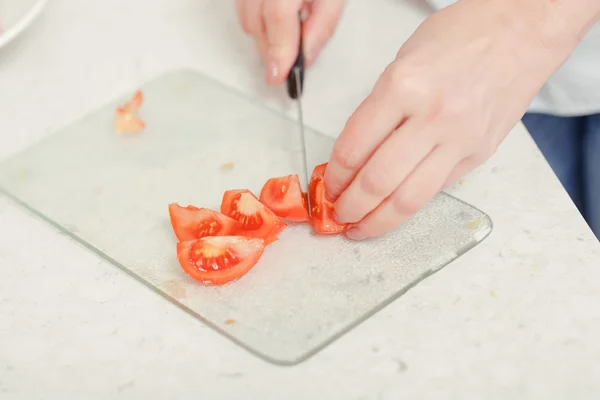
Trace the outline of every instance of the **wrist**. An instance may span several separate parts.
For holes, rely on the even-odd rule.
[[[567,57],[579,43],[594,24],[600,20],[600,0],[498,0],[506,5],[516,20],[520,20],[529,27],[522,27],[530,30],[529,34],[535,37],[548,52],[550,56]]]

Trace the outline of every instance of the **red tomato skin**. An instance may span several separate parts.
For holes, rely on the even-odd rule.
[[[238,279],[242,277],[256,265],[263,253],[265,246],[264,240],[257,238],[250,238],[238,236],[223,236],[219,237],[205,237],[200,239],[182,242],[177,243],[177,254],[178,260],[184,272],[194,279],[205,285],[222,285]],[[214,255],[215,251],[223,260],[227,258],[230,262],[226,267],[221,269],[209,270],[204,269],[198,266],[193,259],[192,249],[198,249],[201,253],[203,249],[207,249],[207,254]],[[218,265],[217,259],[210,259],[202,258],[210,265]],[[225,264],[222,260],[221,264]]]
[[[311,223],[316,234],[338,234],[347,231],[349,227],[348,224],[340,224],[335,220],[334,207],[333,202],[327,199],[325,189],[324,181],[323,179],[327,165],[326,163],[318,165],[314,168],[309,187],[309,194],[311,201]]]
[[[278,216],[293,222],[306,222],[310,221],[307,205],[304,198],[305,194],[302,191],[298,175],[290,175],[286,176],[271,178],[264,185],[260,194],[260,201]]]
[[[220,209],[221,213],[239,222],[239,227],[235,234],[242,236],[254,237],[264,239],[267,245],[272,243],[278,239],[277,235],[287,227],[287,224],[276,215],[267,207],[259,201],[257,197],[251,192],[245,189],[239,190],[229,190],[224,193]],[[242,199],[242,195],[246,206],[254,209],[251,215],[242,214],[238,209],[238,202]]]
[[[183,241],[199,239],[205,236],[226,236],[234,234],[238,229],[238,222],[216,211],[204,208],[200,208],[190,205],[185,207],[181,206],[177,203],[170,203],[169,210],[170,221],[175,234],[179,241]]]

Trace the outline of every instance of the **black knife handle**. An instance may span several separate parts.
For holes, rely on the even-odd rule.
[[[300,22],[300,36],[298,52],[297,57],[294,63],[291,68],[287,78],[287,87],[288,95],[293,99],[297,99],[302,94],[303,90],[304,80],[305,64],[303,52],[302,27],[302,22]],[[300,80],[299,85],[296,81],[295,69],[299,69],[299,74]],[[300,88],[300,93],[298,93],[298,88]]]

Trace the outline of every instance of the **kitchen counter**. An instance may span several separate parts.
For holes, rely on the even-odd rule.
[[[532,399],[597,398],[600,394],[600,246],[522,125],[518,125],[491,159],[452,188],[451,193],[487,212],[494,221],[494,231],[485,241],[307,361],[292,367],[274,366],[250,354],[79,245],[5,199],[0,200],[0,399],[140,399],[175,398],[226,399]],[[253,44],[239,29],[231,0],[88,1],[54,0],[21,39],[0,51],[0,160],[165,71],[182,67],[191,67],[246,93],[262,97],[268,105],[293,115],[295,110],[281,100],[285,97],[283,88],[266,88]],[[422,12],[401,1],[351,1],[336,35],[308,76],[304,105],[305,123],[334,137],[398,49],[423,18]]]

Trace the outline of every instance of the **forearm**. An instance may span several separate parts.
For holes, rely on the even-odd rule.
[[[498,46],[508,46],[511,50],[510,58],[517,60],[514,64],[518,66],[521,78],[533,82],[540,87],[556,72],[567,59],[593,25],[600,20],[600,0],[460,0],[458,4],[462,3],[466,11],[475,18],[479,15],[485,14],[503,27],[504,31],[494,35],[501,35],[494,38]]]

